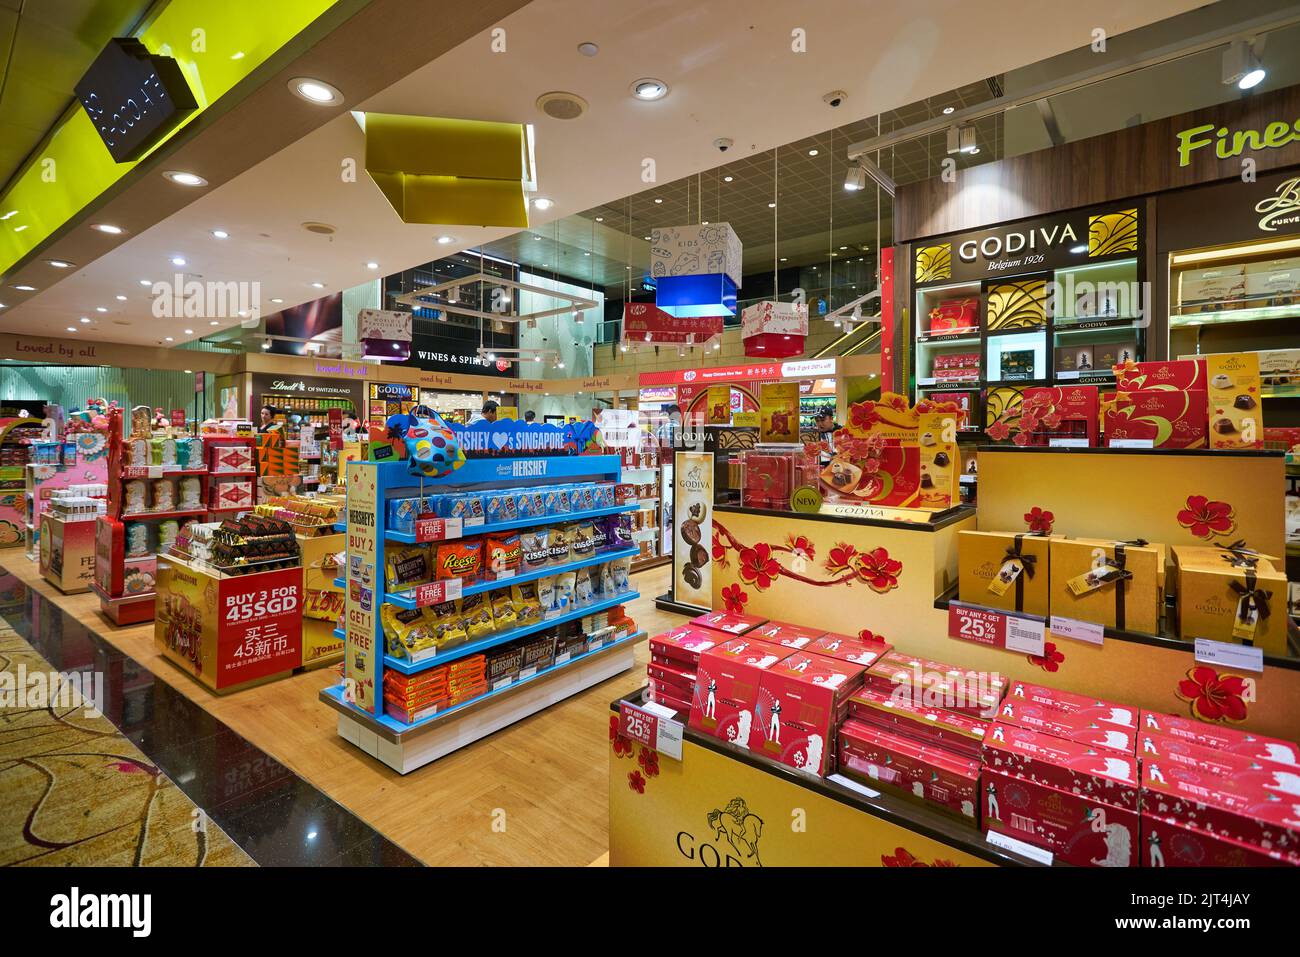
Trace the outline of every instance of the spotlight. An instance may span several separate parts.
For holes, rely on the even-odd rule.
[[[864,168],[859,165],[853,165],[848,169],[844,185],[845,190],[852,191],[856,191],[864,189],[866,185],[866,172]]]
[[[196,174],[188,171],[172,170],[163,172],[163,176],[170,181],[179,185],[191,187],[198,187],[208,185],[207,180]]]
[[[949,126],[947,133],[947,142],[946,151],[949,156],[958,153],[969,153],[976,152],[978,148],[976,142],[976,131],[974,126],[970,124]]]
[[[1263,67],[1254,41],[1239,39],[1231,42],[1223,53],[1221,81],[1225,85],[1236,84],[1240,90],[1248,90],[1258,85],[1265,78],[1266,72]]]
[[[295,95],[307,101],[317,105],[335,105],[344,101],[341,92],[329,84],[316,79],[304,77],[299,77],[290,80],[288,86]]]

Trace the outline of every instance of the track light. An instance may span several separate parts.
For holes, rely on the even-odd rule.
[[[845,190],[852,191],[856,191],[864,189],[866,185],[866,171],[862,166],[854,164],[848,168],[844,185]]]
[[[1258,42],[1239,39],[1231,42],[1223,53],[1221,81],[1225,85],[1236,84],[1240,90],[1248,90],[1258,85],[1267,76],[1256,47]]]
[[[949,126],[947,133],[947,146],[946,151],[948,155],[960,153],[972,153],[977,150],[975,126],[969,124]]]

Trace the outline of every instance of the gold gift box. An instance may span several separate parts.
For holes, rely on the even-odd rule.
[[[1050,606],[1052,614],[1078,620],[1099,623],[1106,627],[1150,634],[1159,634],[1164,560],[1164,547],[1158,544],[1134,545],[1116,541],[1055,536],[1050,539]],[[1123,553],[1123,570],[1132,575],[1077,593],[1070,583],[1081,581],[1093,571],[1097,560],[1119,564],[1116,555],[1120,548]],[[1119,620],[1122,607],[1123,621]]]
[[[1177,586],[1180,636],[1188,640],[1203,638],[1235,643],[1249,643],[1268,654],[1281,656],[1287,654],[1287,577],[1273,565],[1275,558],[1207,546],[1174,546],[1173,555]],[[1243,592],[1257,589],[1254,599],[1257,606],[1261,597],[1267,603],[1268,615],[1256,611],[1253,636],[1248,638],[1249,628],[1236,634],[1238,611]]]
[[[1049,612],[1049,538],[1020,533],[1020,553],[1033,559],[1033,576],[1024,571],[1000,594],[990,589],[1007,560],[1008,551],[1015,548],[1017,533],[994,531],[960,531],[958,535],[959,561],[959,600],[966,603],[1044,616]],[[1018,594],[1022,600],[1021,608],[1016,605]]]

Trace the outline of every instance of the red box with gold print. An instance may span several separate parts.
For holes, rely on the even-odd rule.
[[[1139,720],[1141,731],[1154,733],[1219,751],[1254,759],[1293,766],[1300,774],[1300,746],[1293,742],[1261,735],[1223,725],[1214,725],[1185,717],[1143,710]]]
[[[1068,385],[1055,387],[1030,387],[1023,390],[1021,427],[1025,425],[1025,415],[1029,413],[1034,429],[1028,429],[1030,446],[1049,446],[1053,439],[1085,439],[1089,447],[1098,446],[1099,408],[1100,400],[1097,386]]]
[[[1142,362],[1131,362],[1112,367],[1117,377],[1116,391],[1159,390],[1194,390],[1207,391],[1207,365],[1205,359],[1173,360]]]
[[[975,824],[980,803],[980,762],[856,720],[843,722],[838,731],[837,765],[840,772],[869,784],[890,787],[907,797],[920,799]]]
[[[790,654],[789,648],[741,637],[731,639],[701,653],[696,668],[696,693],[690,713],[689,726],[703,733],[744,748],[761,739],[752,729],[759,686],[763,673]]]
[[[1138,763],[1134,756],[1092,746],[1032,730],[995,721],[988,729],[983,744],[983,762],[986,767],[1074,793],[1085,795],[1132,810],[1138,810]]]
[[[1211,834],[1204,831],[1144,810],[1141,819],[1141,844],[1140,865],[1144,867],[1235,867],[1296,866],[1299,862],[1296,857],[1275,850],[1270,851],[1220,835]]]
[[[1107,445],[1114,441],[1150,441],[1154,448],[1203,448],[1207,445],[1208,425],[1206,393],[1202,390],[1159,390],[1153,389],[1106,393],[1103,404],[1103,426]]]
[[[817,777],[825,773],[835,748],[834,733],[841,706],[861,685],[864,667],[833,658],[797,651],[771,667],[761,676],[755,710],[756,727],[750,733],[750,749]]]
[[[1140,825],[1138,813],[1091,797],[1073,793],[995,770],[986,765],[981,772],[981,814],[984,828],[1013,837],[1052,852],[1055,858],[1077,866],[1127,867],[1137,865]]]
[[[1294,791],[1300,777],[1288,771],[1269,772],[1247,779],[1242,776],[1225,777],[1208,770],[1195,770],[1183,764],[1165,762],[1145,756],[1142,763],[1142,808],[1152,814],[1271,851],[1276,850],[1300,863],[1300,815],[1295,812],[1296,797]]]

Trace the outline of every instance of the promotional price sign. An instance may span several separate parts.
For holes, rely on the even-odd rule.
[[[327,411],[330,448],[337,451],[343,448],[342,410],[338,408],[332,408]]]
[[[347,572],[349,586],[345,603],[344,627],[345,633],[345,697],[364,711],[377,711],[377,702],[374,678],[377,670],[375,639],[376,633],[373,600],[364,600],[370,584],[376,580],[377,543],[376,532],[377,470],[365,462],[347,462],[345,474],[348,488]]]
[[[463,591],[461,579],[446,579],[418,586],[413,593],[417,607],[424,607],[462,598]]]
[[[417,542],[425,542],[449,540],[462,538],[463,532],[462,518],[442,518],[423,515],[417,519],[415,527],[415,537]]]
[[[1043,655],[1045,636],[1045,620],[1034,616],[1011,614],[995,609],[955,602],[949,604],[949,636],[956,639],[1024,654]]]
[[[174,409],[170,411],[170,423],[173,428],[184,428],[186,421],[186,414],[184,409]]]
[[[290,670],[298,666],[302,659],[302,571],[299,567],[222,580],[218,612],[216,688],[223,688]]]
[[[680,761],[682,753],[682,724],[674,720],[662,717],[622,700],[620,704],[620,733],[626,737],[652,749]]]

